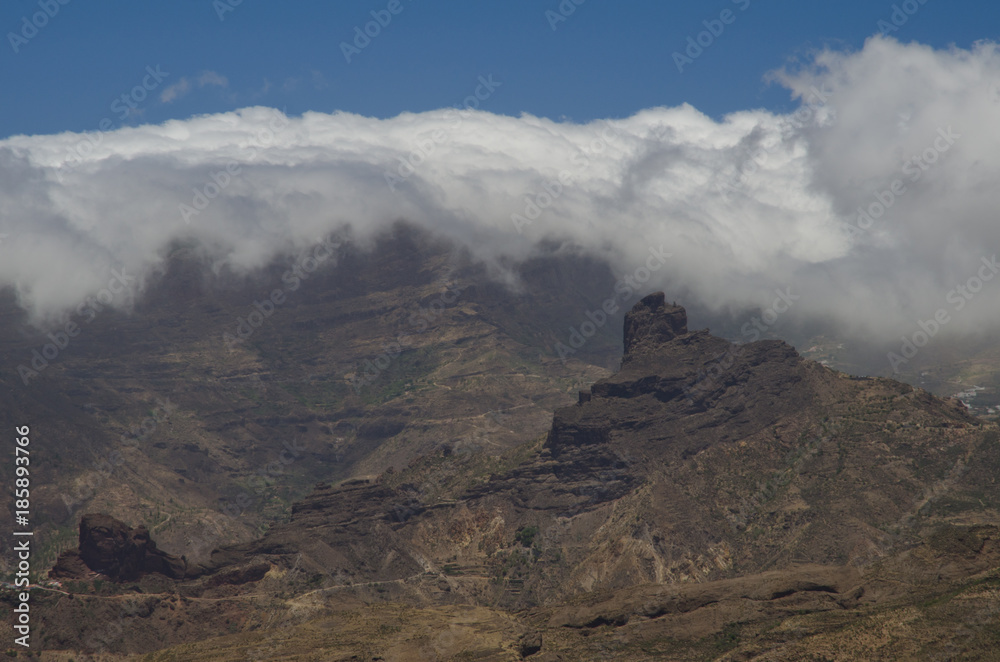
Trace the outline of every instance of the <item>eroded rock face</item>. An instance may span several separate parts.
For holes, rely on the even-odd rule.
[[[302,651],[328,659],[352,659],[345,642],[357,632],[371,642],[378,613],[391,613],[396,651],[407,651],[406,659],[453,658],[442,650],[472,652],[447,606],[483,633],[477,659],[600,659],[632,643],[623,660],[681,659],[668,646],[700,658],[724,641],[741,648],[727,653],[730,659],[750,659],[764,650],[803,646],[773,659],[871,659],[871,638],[857,649],[856,619],[870,617],[874,605],[908,633],[885,644],[893,659],[919,659],[931,639],[948,643],[940,658],[966,645],[970,631],[986,632],[995,620],[995,601],[980,580],[1000,565],[994,477],[1000,470],[1000,431],[970,417],[960,406],[891,380],[849,377],[803,359],[784,341],[764,340],[737,345],[702,330],[688,332],[685,311],[658,293],[642,299],[626,317],[622,369],[581,392],[578,404],[555,410],[548,438],[510,463],[465,461],[454,451],[423,459],[400,471],[323,485],[293,506],[290,521],[275,524],[261,539],[216,549],[202,579],[167,587],[182,595],[213,597],[178,605],[177,615],[143,609],[129,635],[147,648],[167,636],[225,641],[226,653],[202,647],[198,660],[230,658],[241,642],[217,636],[234,622],[252,624],[260,595],[274,596],[264,622],[299,629],[284,639],[309,641]],[[59,571],[85,576],[96,570],[119,577],[174,570],[143,528],[132,529],[107,516],[87,515],[81,525],[81,547],[60,557]],[[92,600],[53,600],[48,623],[88,622]],[[350,602],[405,604],[406,610],[370,610],[376,617],[360,629],[339,614]],[[324,620],[302,622],[305,605],[318,610],[323,601],[340,612]],[[246,657],[255,656],[262,643],[244,625]],[[928,597],[948,595],[956,601],[927,613]],[[104,618],[120,619],[116,595]],[[227,614],[217,596],[254,598],[232,600]],[[422,486],[443,483],[440,497]],[[927,616],[913,621],[914,604]],[[807,626],[812,635],[788,637]],[[898,655],[900,640],[912,647]],[[317,632],[337,633],[322,641]]]
[[[623,364],[645,353],[657,351],[661,345],[677,337],[688,333],[686,310],[681,306],[666,304],[664,292],[656,292],[643,298],[626,314],[624,324],[624,351]]]
[[[391,582],[418,575],[423,569],[393,530],[424,511],[425,506],[418,501],[408,499],[405,490],[400,493],[387,488],[371,478],[359,478],[346,481],[335,487],[323,486],[293,505],[290,521],[274,525],[263,538],[243,544],[230,546],[215,550],[205,572],[213,577],[254,559],[269,560],[278,565],[284,557],[287,567],[296,564],[287,560],[304,554],[299,566],[303,570],[333,576],[352,576],[356,581],[375,582]],[[223,583],[245,583],[239,580]]]
[[[589,392],[581,392],[578,404],[556,410],[547,446],[555,456],[562,456],[568,449],[595,445],[620,449],[646,450],[668,461],[676,456],[688,457],[721,440],[744,438],[770,425],[790,411],[806,407],[815,399],[810,389],[801,387],[808,378],[804,361],[791,346],[779,340],[765,340],[737,346],[704,330],[689,332],[685,308],[667,303],[663,292],[656,292],[640,300],[624,318],[624,352],[621,371],[594,384]]]
[[[63,553],[49,575],[59,578],[81,578],[93,571],[118,581],[132,581],[150,573],[159,573],[174,579],[182,579],[189,575],[186,561],[159,550],[144,525],[133,528],[109,515],[92,513],[84,515],[80,523],[79,548]]]

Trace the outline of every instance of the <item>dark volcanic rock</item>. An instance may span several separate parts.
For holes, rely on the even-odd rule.
[[[519,646],[521,656],[525,658],[538,653],[542,647],[542,636],[541,632],[533,632],[525,635],[520,639]]]
[[[86,577],[91,571],[80,557],[79,549],[72,549],[64,552],[58,558],[56,563],[49,573],[49,577],[57,579],[77,579]]]
[[[152,573],[158,573],[174,579],[182,579],[189,574],[186,561],[159,550],[144,525],[134,528],[106,514],[85,514],[80,523],[79,548],[65,552],[60,557],[50,573],[54,578],[82,578],[92,571],[118,581],[131,581]]]
[[[624,356],[621,371],[596,383],[576,405],[557,410],[547,445],[557,458],[570,447],[610,444],[617,448],[654,450],[659,457],[690,456],[713,442],[742,438],[771,424],[785,412],[804,407],[812,400],[807,389],[796,388],[804,380],[803,359],[786,342],[767,340],[738,346],[704,331],[688,332],[685,308],[666,304],[662,291],[643,298],[626,316],[624,323]]]
[[[688,332],[686,312],[682,306],[666,305],[664,292],[658,292],[649,295],[640,300],[625,317],[624,326],[624,347],[625,355],[623,361],[627,362],[641,354],[657,350],[662,344]]]

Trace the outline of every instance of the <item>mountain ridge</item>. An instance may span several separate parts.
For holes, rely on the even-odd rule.
[[[555,410],[549,433],[492,461],[447,449],[415,460],[405,469],[319,487],[293,507],[291,519],[253,542],[214,550],[202,577],[174,589],[197,599],[231,599],[294,571],[306,579],[286,588],[285,614],[307,594],[316,619],[343,599],[361,609],[403,604],[416,615],[461,605],[485,610],[484,623],[508,613],[517,623],[483,659],[512,659],[522,638],[541,631],[540,659],[589,659],[600,647],[619,646],[625,659],[653,659],[640,642],[659,641],[669,631],[677,655],[700,651],[738,622],[749,651],[774,637],[761,625],[805,614],[820,619],[830,612],[890,613],[915,595],[933,596],[995,577],[1000,557],[996,519],[1000,504],[989,472],[1000,467],[997,427],[969,416],[961,405],[884,378],[853,378],[804,359],[782,341],[757,341],[738,348],[703,331],[688,331],[684,308],[667,304],[662,292],[641,299],[625,317],[622,369],[580,393],[577,403]],[[728,352],[733,361],[692,395],[691,384]],[[815,635],[833,639],[850,629],[840,625]],[[778,643],[789,651],[798,650],[795,637]],[[892,575],[909,578],[904,590]],[[661,653],[666,643],[647,644]]]

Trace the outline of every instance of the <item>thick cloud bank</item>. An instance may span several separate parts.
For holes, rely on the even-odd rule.
[[[1000,53],[993,43],[949,52],[873,37],[859,53],[821,52],[805,67],[772,75],[802,103],[797,113],[783,116],[752,109],[714,121],[690,106],[648,109],[626,119],[584,125],[451,109],[378,120],[342,113],[287,118],[276,110],[259,108],[101,133],[14,137],[0,142],[0,286],[11,285],[36,320],[73,306],[107,285],[113,268],[140,279],[162,261],[164,248],[177,238],[198,238],[207,254],[238,269],[251,269],[350,222],[356,235],[367,236],[402,218],[467,242],[484,257],[529,255],[542,239],[567,239],[608,258],[621,274],[642,266],[652,245],[673,254],[649,286],[669,282],[670,290],[716,310],[773,303],[775,287],[798,296],[789,315],[842,321],[855,332],[896,338],[945,308],[949,332],[979,330],[1000,320],[1000,281],[987,266],[1000,245]]]

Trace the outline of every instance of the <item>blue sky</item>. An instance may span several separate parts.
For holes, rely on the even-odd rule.
[[[356,1],[172,0],[168,2],[34,0],[4,2],[0,8],[0,78],[5,93],[0,108],[0,136],[95,130],[106,117],[115,125],[151,123],[255,105],[283,108],[289,113],[342,110],[380,118],[456,105],[475,91],[480,76],[491,76],[501,85],[482,106],[483,110],[515,116],[525,112],[557,120],[626,117],[644,108],[688,103],[715,118],[732,111],[757,108],[785,111],[794,106],[786,89],[763,80],[768,71],[807,57],[820,46],[856,50],[878,29],[878,20],[891,20],[894,3],[853,0],[836,2],[725,0],[695,3],[588,0],[579,5],[564,0],[566,20],[555,22],[546,12],[559,12],[560,1],[434,2],[430,0],[401,0],[391,20],[348,64],[341,47],[379,11],[385,19],[388,0]],[[940,48],[953,44],[966,49],[978,39],[996,39],[1000,7],[993,3],[949,0],[909,0],[917,10],[891,35],[902,42],[916,41]],[[679,72],[672,56],[727,10],[729,22],[702,53]],[[53,17],[39,17],[37,34],[22,24],[48,5]],[[163,81],[146,78],[150,91],[130,92],[158,65]],[[124,119],[124,101],[112,106],[124,94],[134,107]]]

